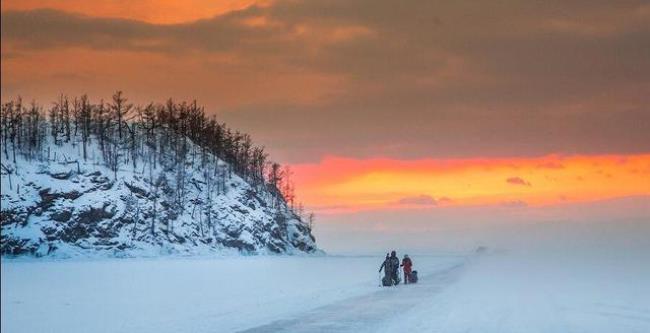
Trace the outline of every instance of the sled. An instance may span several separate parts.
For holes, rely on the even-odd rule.
[[[409,283],[417,283],[418,279],[418,274],[416,270],[412,271],[409,277]]]
[[[392,282],[390,278],[391,277],[385,276],[382,279],[382,284],[384,287],[391,286],[392,284]]]
[[[398,285],[401,281],[401,280],[398,275],[396,283],[394,285],[392,279],[391,280],[390,276],[384,276],[382,279],[382,285],[385,287],[396,285]]]

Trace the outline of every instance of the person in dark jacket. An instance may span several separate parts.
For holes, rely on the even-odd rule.
[[[402,261],[401,267],[403,267],[404,277],[404,284],[408,284],[410,282],[411,278],[412,266],[412,262],[408,255],[406,253]]]
[[[398,273],[400,262],[395,250],[394,249],[391,253],[389,260],[390,265],[391,277],[393,284],[396,285],[400,283]]]

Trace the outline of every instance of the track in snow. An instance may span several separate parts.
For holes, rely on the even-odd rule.
[[[380,329],[385,322],[423,302],[437,296],[442,290],[456,281],[463,270],[465,263],[459,263],[432,274],[421,276],[419,284],[409,285],[401,285],[389,288],[383,288],[379,291],[341,301],[314,309],[293,318],[275,321],[268,324],[241,331],[241,333],[274,332],[294,332],[298,333],[333,332],[371,332]]]

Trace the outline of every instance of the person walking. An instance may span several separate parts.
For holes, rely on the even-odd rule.
[[[394,285],[398,285],[400,281],[399,280],[398,272],[400,264],[399,258],[397,257],[396,252],[394,249],[391,253],[389,260],[389,265],[390,267],[392,284]]]
[[[405,254],[402,261],[401,266],[402,268],[403,266],[404,278],[404,284],[407,284],[411,282],[412,262],[408,255],[406,254]]]

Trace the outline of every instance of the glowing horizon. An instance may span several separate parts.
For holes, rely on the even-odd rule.
[[[308,207],[321,211],[331,212],[353,210],[397,208],[421,208],[439,206],[460,206],[493,205],[511,207],[536,206],[602,200],[622,197],[650,195],[650,154],[629,155],[582,155],[568,156],[552,155],[528,158],[441,159],[399,160],[385,158],[359,159],[327,157],[317,164],[300,164],[292,166],[299,196]]]

